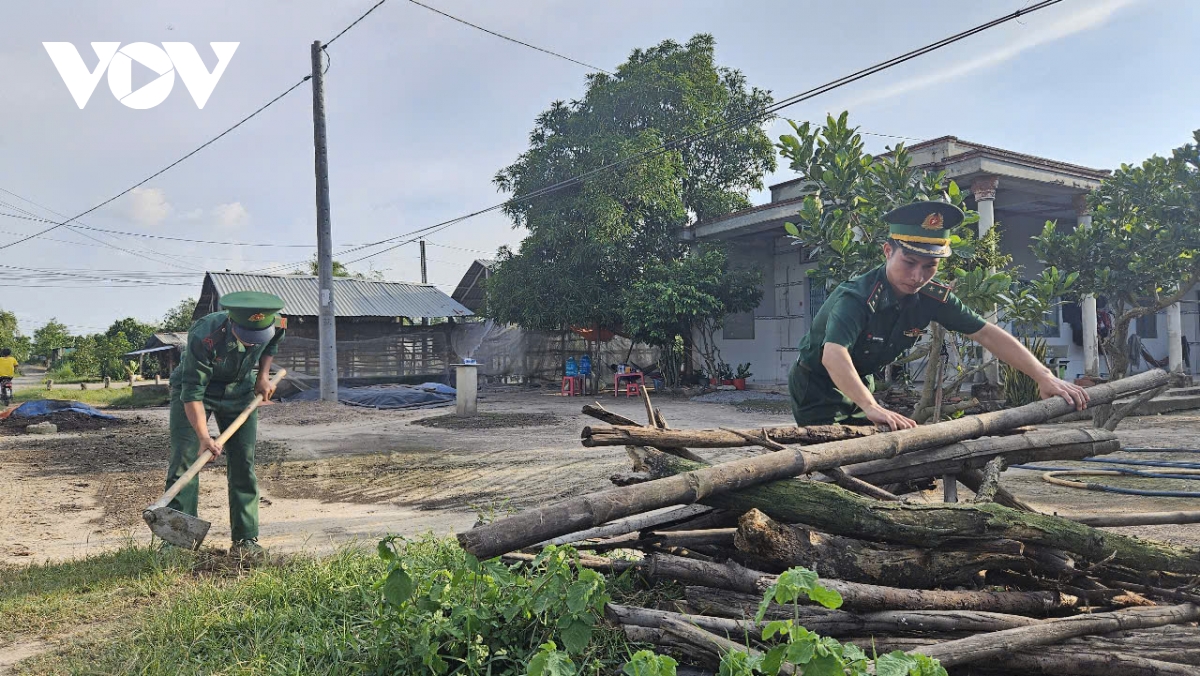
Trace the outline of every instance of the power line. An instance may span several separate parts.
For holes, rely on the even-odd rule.
[[[416,5],[454,21],[478,30],[493,36],[584,67],[616,78],[616,73],[551,50],[508,36],[414,0],[407,0],[412,4]],[[864,134],[881,137],[915,141],[925,140],[913,137],[878,133],[866,131],[860,131]],[[670,88],[652,84],[651,86],[678,94],[683,97],[683,93]]]
[[[510,37],[455,16],[415,0],[407,0],[411,3],[452,20],[504,40],[571,62],[592,70],[615,76],[615,74],[607,70],[550,50]]]
[[[115,195],[64,221],[56,223],[48,228],[15,241],[0,245],[0,250],[11,247],[50,232],[107,205],[166,172],[233,131],[296,89],[311,77],[306,75],[299,81],[235,124],[219,134],[153,174]]]
[[[681,146],[739,127],[765,119],[782,109],[810,99],[966,39],[987,30],[1056,4],[1063,0],[1045,0],[992,20],[826,83],[783,99],[760,111],[727,121],[705,130],[671,140],[655,148],[615,161],[573,177],[510,199],[495,205],[426,228],[421,231],[439,229],[502,208],[510,204],[533,199],[576,185],[596,175],[648,160],[671,151]],[[402,243],[356,259],[350,263],[362,261],[387,252],[408,242]],[[405,236],[399,235],[376,243],[381,244]]]
[[[107,205],[166,172],[230,133],[274,104],[311,79],[311,75],[305,75],[293,85],[224,131],[148,177],[104,201],[62,222],[56,222],[50,227],[9,243],[0,245],[0,250],[11,247],[50,232]],[[376,4],[324,44],[327,47],[364,19],[387,0],[380,0]]]

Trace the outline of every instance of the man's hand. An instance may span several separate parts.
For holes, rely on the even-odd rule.
[[[199,440],[200,452],[208,451],[212,452],[213,458],[219,457],[223,451],[223,446],[215,439],[207,435],[203,435]]]
[[[255,394],[259,395],[263,398],[263,403],[268,403],[275,389],[272,385],[268,376],[264,374],[260,373],[256,380],[254,390]]]
[[[1039,393],[1042,399],[1046,399],[1058,396],[1061,397],[1080,411],[1085,409],[1090,398],[1085,389],[1077,385],[1066,382],[1052,375],[1049,375],[1038,381]]]
[[[871,421],[877,424],[886,425],[893,431],[917,427],[919,425],[915,421],[900,414],[886,409],[876,404],[865,409],[866,416]]]

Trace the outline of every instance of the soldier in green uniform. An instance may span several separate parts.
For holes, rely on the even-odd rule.
[[[945,285],[933,280],[941,259],[950,256],[950,231],[965,219],[962,210],[943,202],[919,202],[895,209],[883,217],[889,225],[889,241],[884,245],[885,263],[872,271],[843,283],[830,293],[799,345],[799,355],[790,372],[789,387],[794,417],[799,425],[840,423],[888,425],[892,430],[916,427],[916,422],[879,404],[872,395],[874,374],[916,343],[924,334],[929,322],[936,321],[947,329],[967,335],[1009,365],[1037,381],[1042,399],[1059,395],[1082,411],[1089,397],[1082,388],[1059,379],[1011,335],[969,309]]]
[[[260,394],[268,400],[272,393],[269,377],[270,366],[285,333],[286,323],[278,314],[285,304],[279,297],[267,293],[244,291],[225,294],[219,302],[223,310],[203,317],[192,324],[182,359],[170,377],[170,426],[171,458],[167,479],[168,488],[196,460],[202,450],[209,450],[216,456],[226,453],[232,546],[231,553],[244,556],[261,556],[265,550],[257,543],[259,494],[254,467],[254,456],[257,428],[256,410],[222,447],[209,435],[208,416],[213,413],[220,429],[224,429]],[[197,516],[199,480],[196,476],[168,506],[190,515]]]

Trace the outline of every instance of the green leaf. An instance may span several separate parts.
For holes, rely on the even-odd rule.
[[[826,588],[819,585],[814,585],[814,587],[808,591],[808,596],[810,600],[823,606],[830,609],[836,609],[841,607],[843,603],[843,599],[839,592],[835,590]]]
[[[389,540],[385,539],[380,541],[377,546],[377,552],[379,557],[385,561],[391,561],[396,557],[389,544]]]
[[[402,568],[394,568],[387,575],[383,588],[384,597],[387,603],[394,606],[400,606],[411,596],[414,590],[414,583],[408,573]]]
[[[586,649],[590,641],[593,631],[593,627],[583,621],[577,619],[568,624],[561,632],[561,636],[564,642],[564,646],[570,654],[580,654]]]
[[[797,238],[800,234],[800,232],[796,225],[790,222],[785,222],[784,227],[785,231],[790,235]]]
[[[875,672],[876,676],[908,676],[911,670],[919,668],[917,661],[911,656],[899,651],[897,651],[878,657],[875,662]]]
[[[815,656],[803,667],[803,676],[844,676],[844,665],[841,659],[835,655],[831,654]]]
[[[581,614],[587,607],[588,598],[593,588],[593,585],[582,581],[578,581],[571,585],[567,591],[567,607],[569,611],[575,614]]]
[[[768,640],[772,638],[777,634],[786,636],[790,631],[791,621],[776,620],[768,623],[764,628],[762,634],[763,640]]]
[[[952,180],[949,184],[947,191],[952,200],[957,200],[961,195],[960,189],[956,182]]]

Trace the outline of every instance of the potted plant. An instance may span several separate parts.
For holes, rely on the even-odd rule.
[[[733,378],[733,384],[736,390],[745,390],[746,386],[746,379],[750,377],[752,374],[750,370],[750,363],[739,364],[736,372]]]
[[[728,363],[722,362],[719,365],[718,379],[722,385],[733,385],[734,372],[731,366]]]

